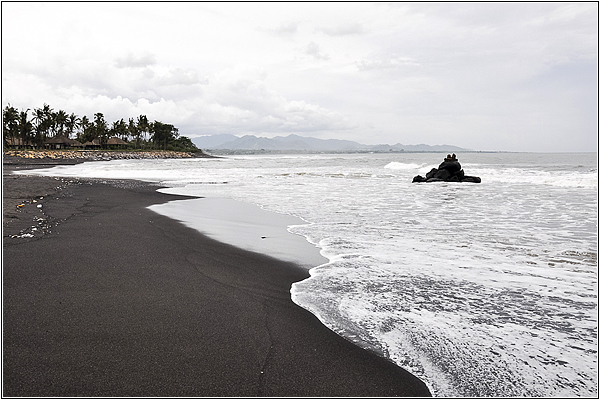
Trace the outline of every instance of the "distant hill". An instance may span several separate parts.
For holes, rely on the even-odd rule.
[[[191,139],[194,144],[199,148],[211,149],[224,143],[236,140],[238,137],[234,135],[230,134],[217,134],[219,135],[204,136],[193,138]]]
[[[424,144],[412,145],[404,145],[400,143],[393,145],[379,145],[371,146],[371,151],[402,151],[402,150],[410,152],[446,152],[469,151],[473,151],[470,149],[462,148],[457,146],[449,145],[428,145]]]
[[[366,145],[347,140],[331,139],[321,139],[301,136],[293,134],[271,138],[259,137],[252,135],[247,135],[240,137],[227,134],[204,136],[192,138],[192,142],[200,149],[213,150],[279,151],[324,152],[351,152],[364,151],[387,152],[401,151],[414,152],[448,152],[469,151],[471,150],[451,145],[436,145],[432,146],[424,144],[414,145],[405,145],[398,143],[394,145],[383,144],[379,145]]]

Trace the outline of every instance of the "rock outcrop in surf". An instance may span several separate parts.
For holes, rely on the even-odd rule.
[[[418,182],[462,182],[481,183],[481,178],[473,176],[466,176],[455,154],[447,155],[447,156],[438,168],[432,168],[430,172],[427,173],[425,177],[418,175],[413,178],[413,183]]]

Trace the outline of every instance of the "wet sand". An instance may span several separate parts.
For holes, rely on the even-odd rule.
[[[8,175],[13,168],[31,168],[18,163],[3,166],[3,397],[97,396],[227,397],[252,396],[288,397],[429,396],[429,391],[421,381],[390,362],[343,339],[322,325],[318,319],[291,301],[289,291],[292,283],[308,276],[306,268],[218,242],[174,220],[155,213],[145,207],[186,197],[157,193],[156,186],[133,181],[63,180],[46,177]]]

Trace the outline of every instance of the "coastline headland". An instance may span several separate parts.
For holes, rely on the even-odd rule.
[[[155,185],[136,181],[104,182],[82,179],[68,179],[12,173],[51,164],[56,165],[84,162],[91,158],[46,157],[30,158],[4,153],[3,172],[3,397],[223,397],[348,397],[431,396],[424,382],[391,362],[357,346],[325,327],[314,315],[291,302],[290,285],[309,276],[305,267],[221,243],[147,207],[188,197],[159,193]],[[113,159],[118,152],[105,152]]]

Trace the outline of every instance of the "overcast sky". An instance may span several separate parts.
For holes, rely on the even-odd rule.
[[[2,106],[9,104],[21,109],[42,107],[44,103],[80,116],[103,112],[108,122],[140,115],[177,126],[181,134],[190,137],[223,133],[272,137],[293,133],[305,136],[354,140],[366,144],[448,144],[480,150],[519,151],[598,151],[598,3],[171,3],[2,3]]]

